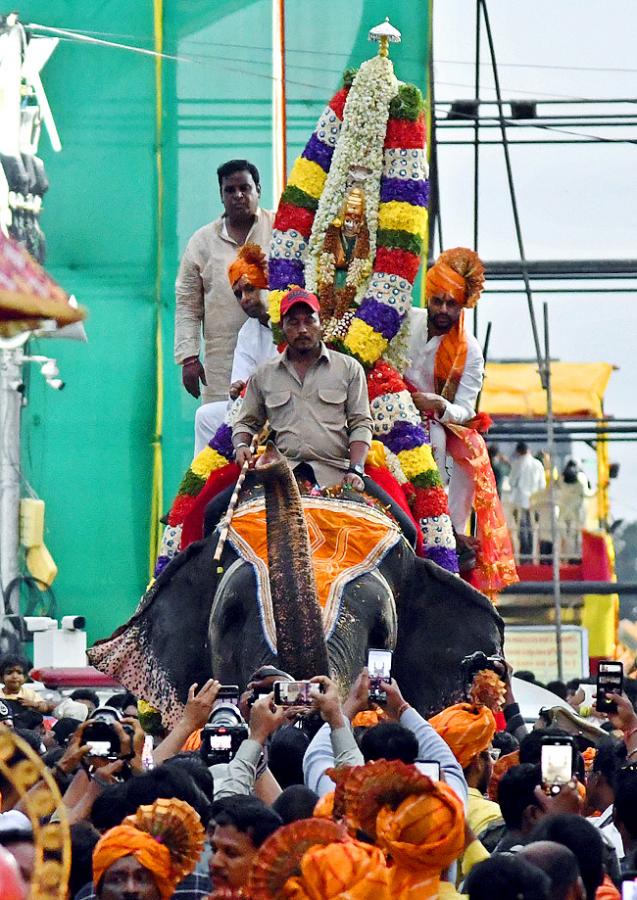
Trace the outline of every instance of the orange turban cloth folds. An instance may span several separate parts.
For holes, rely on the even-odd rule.
[[[376,824],[377,842],[393,860],[394,865],[390,870],[390,896],[402,900],[414,898],[433,898],[438,896],[438,888],[441,872],[462,855],[465,841],[463,804],[453,790],[445,783],[437,783],[430,793],[406,798],[395,811],[385,805],[377,815]]]
[[[264,289],[268,287],[267,274],[267,264],[265,256],[260,247],[253,243],[246,243],[241,248],[236,258],[227,270],[230,283],[233,287],[243,276],[253,288]]]
[[[460,703],[449,707],[429,720],[430,724],[449,746],[463,769],[467,768],[470,763],[479,753],[488,748],[496,730],[496,724],[494,716],[490,709],[484,706],[478,706],[467,703]]]
[[[426,277],[426,299],[447,294],[463,307],[473,308],[477,303],[484,285],[484,268],[477,254],[468,248],[455,248],[442,253],[434,265],[428,271]],[[443,336],[436,353],[434,368],[435,392],[452,403],[466,363],[467,345],[464,327],[464,309],[457,323]]]
[[[176,882],[174,878],[171,857],[168,847],[160,843],[148,834],[131,825],[119,825],[107,831],[96,845],[93,855],[93,883],[98,886],[107,869],[117,861],[128,856],[133,856],[141,865],[152,873],[163,900],[168,900],[175,890]]]
[[[354,840],[310,848],[304,855],[301,862],[301,876],[289,878],[284,887],[282,896],[288,900],[389,900],[389,872],[382,851],[377,847]]]

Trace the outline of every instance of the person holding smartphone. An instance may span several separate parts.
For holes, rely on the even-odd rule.
[[[305,783],[321,797],[334,789],[334,782],[326,774],[327,768],[362,764],[377,759],[400,759],[407,763],[415,763],[416,759],[439,763],[442,780],[446,781],[465,805],[467,800],[467,786],[460,766],[445,742],[419,713],[405,701],[395,680],[381,682],[380,688],[387,695],[384,707],[387,720],[369,729],[362,738],[360,750],[352,732],[350,721],[359,712],[369,707],[370,679],[366,668],[356,680],[343,707],[335,683],[325,676],[318,676],[311,680],[324,685],[324,692],[314,695],[313,704],[320,713],[326,724],[319,730],[306,751],[303,764]]]

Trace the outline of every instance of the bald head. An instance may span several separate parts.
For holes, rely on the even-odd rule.
[[[550,841],[537,841],[527,845],[519,852],[520,856],[546,873],[551,880],[551,897],[555,900],[585,900],[586,894],[580,875],[577,859],[571,850],[560,844]]]

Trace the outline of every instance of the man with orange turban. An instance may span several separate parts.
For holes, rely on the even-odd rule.
[[[496,821],[502,821],[502,816],[498,804],[485,798],[493,768],[493,764],[490,753],[491,742],[496,730],[496,723],[492,711],[486,706],[463,703],[459,703],[445,709],[429,720],[434,729],[447,743],[462,767],[468,787],[467,822],[474,834],[479,838],[489,825]]]
[[[412,309],[410,319],[410,364],[404,376],[414,389],[413,402],[429,424],[432,449],[443,481],[449,483],[449,512],[454,529],[459,537],[460,549],[471,550],[471,543],[463,539],[473,503],[477,514],[477,537],[475,586],[492,595],[517,579],[511,545],[485,443],[478,431],[481,424],[476,415],[476,406],[484,375],[484,359],[478,340],[465,329],[464,310],[476,306],[484,285],[484,268],[476,253],[466,248],[456,248],[444,252],[429,270],[426,279],[427,310]],[[451,475],[447,474],[447,455],[453,459]]]
[[[195,868],[204,845],[204,829],[196,812],[186,802],[176,799],[159,799],[149,806],[141,806],[134,815],[126,817],[122,824],[107,831],[96,845],[93,854],[93,880],[98,900],[169,900],[179,882]]]
[[[243,312],[248,318],[239,330],[233,358],[229,393],[230,401],[238,397],[258,365],[278,354],[269,325],[269,315],[267,307],[267,261],[260,247],[249,242],[242,246],[237,256],[228,268],[228,279],[233,292]],[[197,409],[195,420],[195,456],[204,448],[223,422],[230,404],[227,400],[207,402]]]

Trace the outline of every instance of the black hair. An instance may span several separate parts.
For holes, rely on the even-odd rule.
[[[284,789],[292,785],[304,785],[303,764],[303,758],[309,744],[309,738],[303,731],[293,727],[283,727],[274,733],[268,747],[268,765],[270,770],[280,786]]]
[[[619,775],[622,768],[625,764],[627,753],[627,749],[625,743],[610,735],[597,742],[597,752],[594,759],[592,767],[592,771],[603,775],[610,788],[614,791],[616,790]]]
[[[558,680],[554,680],[547,683],[545,688],[563,700],[566,700],[567,691],[566,684],[562,681]]]
[[[42,761],[48,769],[53,769],[58,761],[61,759],[65,752],[64,748],[58,746],[48,749],[42,756]],[[55,772],[55,779],[61,794],[64,794],[73,779],[73,775],[63,773],[59,768]]]
[[[527,443],[523,441],[516,442],[515,452],[521,455],[527,453],[529,448]]]
[[[0,659],[0,678],[3,678],[5,673],[8,669],[20,666],[27,677],[32,666],[31,662],[26,657],[16,654],[5,654]]]
[[[549,900],[551,885],[550,879],[542,870],[523,859],[508,853],[501,853],[473,867],[465,881],[464,890],[471,900],[492,900],[496,897],[500,900]]]
[[[530,805],[535,806],[539,805],[535,796],[535,788],[541,784],[541,771],[540,766],[527,763],[510,768],[503,776],[498,785],[498,802],[505,824],[509,830],[519,830],[522,826],[524,810]]]
[[[528,844],[521,852],[523,858],[543,871],[548,875],[551,881],[551,900],[566,900],[572,887],[578,880],[580,872],[576,856],[569,848],[562,844],[554,842],[539,847],[537,842]]]
[[[214,797],[214,778],[210,770],[203,760],[198,751],[187,751],[174,755],[164,762],[163,766],[169,768],[178,767],[189,775],[211,804]]]
[[[579,689],[580,685],[580,678],[576,678],[570,680],[566,682],[566,686],[567,692],[570,691],[574,693]]]
[[[519,749],[519,741],[515,736],[505,731],[498,731],[493,735],[492,742],[493,748],[501,751],[501,756],[504,756],[514,752]]]
[[[366,762],[382,759],[391,760],[400,760],[407,764],[412,764],[418,756],[418,741],[413,732],[397,723],[387,722],[381,722],[366,731],[361,739],[360,748]]]
[[[216,826],[234,826],[236,830],[248,835],[255,848],[259,848],[269,836],[277,830],[283,823],[280,815],[256,797],[240,795],[235,795],[215,801],[212,806],[211,817]]]
[[[96,691],[88,688],[80,688],[73,691],[69,696],[70,699],[76,701],[87,700],[93,703],[95,707],[99,707],[100,704],[99,697]]]
[[[33,730],[22,728],[14,728],[14,732],[27,743],[32,750],[39,756],[41,755],[42,745],[42,740]]]
[[[88,822],[80,822],[71,826],[70,830],[71,840],[71,865],[68,888],[70,897],[74,897],[84,886],[91,882],[93,878],[92,861],[93,851],[100,837],[95,828]]]
[[[526,670],[521,670],[514,672],[514,677],[529,683],[537,683],[536,676],[532,671]]]
[[[259,171],[256,166],[252,163],[245,159],[232,159],[220,165],[217,170],[218,183],[221,191],[223,179],[229,177],[237,172],[248,171],[251,175],[257,188],[261,187]]]
[[[284,825],[303,819],[312,818],[314,809],[319,798],[316,793],[304,785],[300,784],[293,784],[285,789],[274,801],[272,808],[281,818]]]
[[[77,729],[82,723],[80,720],[70,717],[63,717],[54,724],[51,729],[61,747],[66,747],[69,741]]]
[[[123,783],[108,786],[96,800],[91,811],[91,821],[98,830],[103,831],[120,824],[125,817],[134,813],[139,806],[152,804],[158,798],[178,798],[190,804],[198,814],[205,828],[210,816],[211,803],[183,764],[165,765]]]
[[[559,843],[571,850],[577,859],[580,873],[586,889],[587,897],[593,898],[604,877],[604,844],[600,831],[583,817],[569,814],[560,814],[544,817],[532,831],[530,841],[544,840]]]
[[[32,829],[25,822],[25,826],[21,828],[17,827],[0,831],[0,845],[5,847],[16,843],[23,842],[34,843],[34,838]]]
[[[24,730],[33,731],[42,726],[44,720],[42,714],[36,710],[26,707],[21,707],[17,701],[6,701],[9,705],[13,704],[13,721],[16,731],[20,729]]]
[[[108,699],[104,705],[123,711],[126,707],[133,706],[137,707],[137,698],[131,692],[125,691],[113,695]]]
[[[637,838],[637,772],[631,767],[625,767],[618,775],[614,803],[614,816],[615,822],[621,822],[632,839]]]

